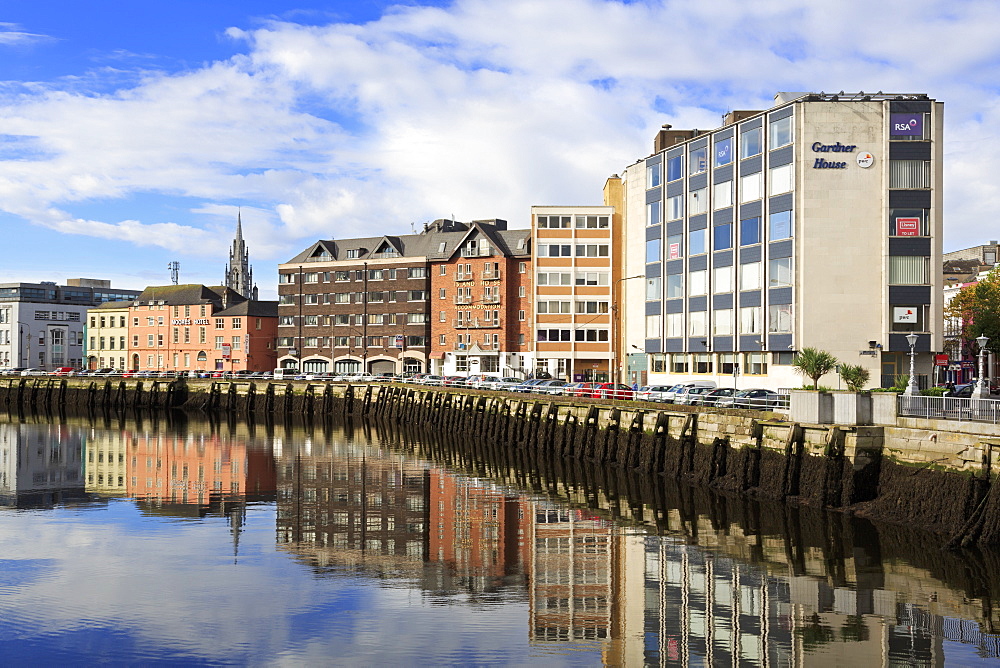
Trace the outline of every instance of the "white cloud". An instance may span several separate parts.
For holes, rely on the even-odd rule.
[[[994,74],[999,46],[989,33],[1000,20],[1000,7],[990,2],[801,2],[613,3],[585,0],[495,2],[462,0],[446,8],[398,7],[372,23],[311,26],[275,21],[253,31],[229,29],[229,38],[247,43],[249,53],[177,74],[145,72],[140,82],[108,96],[51,87],[0,101],[5,133],[30,138],[36,159],[0,161],[0,207],[37,224],[72,233],[132,239],[174,250],[216,255],[228,242],[229,229],[207,210],[242,203],[261,211],[249,240],[254,259],[283,260],[316,238],[408,230],[410,223],[454,215],[461,219],[499,217],[524,225],[531,204],[598,203],[604,178],[649,152],[656,129],[666,121],[677,127],[715,127],[726,109],[766,108],[777,90],[873,90],[926,93],[947,103],[947,247],[980,241],[977,221],[1000,202],[1000,194],[985,175],[1000,146],[992,130],[998,102]],[[72,213],[81,204],[127,197],[140,192],[190,199],[190,209],[175,220],[93,221]]]
[[[31,33],[22,31],[19,25],[7,22],[0,22],[0,46],[23,46],[52,40],[52,38],[46,35]]]

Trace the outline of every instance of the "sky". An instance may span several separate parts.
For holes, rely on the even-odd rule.
[[[169,283],[168,262],[180,262],[180,282],[220,284],[239,213],[262,298],[276,296],[277,267],[318,239],[406,233],[438,218],[507,220],[511,227],[528,227],[531,205],[600,205],[604,179],[651,153],[653,136],[664,122],[679,128],[715,128],[729,109],[768,109],[777,91],[925,93],[945,103],[945,251],[1000,239],[991,212],[1000,208],[994,158],[1000,151],[999,2],[988,1],[732,0],[610,2],[603,0],[456,0],[451,2],[196,0],[149,1],[9,0],[0,5],[0,230],[4,236],[0,282],[106,278],[122,289]]]

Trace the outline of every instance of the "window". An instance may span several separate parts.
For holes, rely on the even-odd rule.
[[[761,316],[762,314],[761,307],[753,306],[755,307],[744,307],[740,308],[740,333],[745,335],[761,333]]]
[[[407,278],[411,279],[420,278],[427,278],[427,272],[426,267],[412,267],[407,269]]]
[[[689,356],[686,354],[676,353],[670,355],[670,370],[674,373],[689,373],[690,366]]]
[[[724,181],[713,186],[713,209],[719,209],[727,208],[732,205],[732,181]]]
[[[526,314],[524,310],[519,310],[518,313],[518,320],[521,321],[525,321],[526,317]]]
[[[367,301],[370,303],[380,303],[385,301],[385,297],[386,293],[382,291],[369,291],[367,294]]]
[[[242,337],[237,335],[232,337],[231,344],[231,349],[236,350],[242,349],[241,348]]]
[[[733,332],[733,309],[718,309],[713,312],[713,336],[730,336]]]
[[[772,241],[791,238],[792,234],[792,216],[791,211],[783,211],[770,214],[769,221],[769,240]]]
[[[713,250],[718,251],[732,248],[732,224],[717,225],[713,229]]]
[[[350,281],[350,271],[335,271],[334,274],[335,281],[339,282]]]
[[[891,331],[896,332],[921,332],[926,331],[927,313],[928,306],[924,305],[916,306],[891,306]]]
[[[571,223],[571,216],[538,216],[538,227],[541,228],[555,229],[562,228],[569,228]]]
[[[675,181],[683,177],[683,155],[678,155],[671,158],[668,158],[666,164],[666,178],[667,182]]]
[[[700,270],[698,271],[693,271],[689,273],[689,296],[695,296],[706,295],[708,292],[708,287],[707,282],[708,274],[707,270]]]
[[[661,315],[647,315],[645,318],[645,338],[659,338],[661,329]]]
[[[519,286],[518,289],[518,297],[521,298],[525,298],[526,294],[526,290],[525,286]]]
[[[522,274],[526,273],[526,262],[519,262],[518,267],[518,272]]]
[[[350,293],[334,293],[334,303],[341,304],[346,304],[350,303]]]
[[[588,216],[575,216],[575,227],[578,229],[607,229],[609,220],[607,216],[601,216],[592,215]]]
[[[734,374],[736,370],[736,355],[733,353],[719,353],[719,369],[720,373],[725,375],[730,374]]]
[[[576,329],[574,339],[578,342],[605,342],[609,340],[609,334],[608,330],[587,329]]]
[[[684,313],[670,313],[665,316],[666,324],[666,337],[671,338],[676,338],[684,336]]]
[[[689,212],[689,216],[692,216],[708,212],[708,193],[707,188],[702,188],[690,192]]]
[[[769,194],[774,195],[789,192],[793,190],[793,179],[794,175],[791,163],[781,166],[772,168],[769,175],[770,187]]]
[[[760,216],[741,220],[740,225],[740,246],[746,246],[760,243],[761,238],[760,229]]]
[[[661,184],[661,176],[662,172],[660,163],[647,165],[646,174],[646,189],[657,187]]]
[[[718,266],[713,268],[713,290],[716,294],[732,292],[733,288],[733,266]]]
[[[536,311],[540,314],[567,314],[571,313],[571,302],[567,301],[541,301],[536,303]]]
[[[919,160],[889,160],[889,188],[915,189],[930,188],[930,162]]]
[[[427,291],[419,290],[412,290],[408,292],[408,301],[425,301],[428,299],[428,295]]]
[[[741,159],[755,156],[761,153],[762,148],[761,141],[761,127],[756,127],[742,132],[740,136],[740,155]]]
[[[369,269],[368,272],[368,280],[383,280],[383,270],[379,269]]]
[[[648,202],[646,206],[646,225],[649,226],[660,224],[661,202],[659,201]]]
[[[605,301],[578,301],[576,304],[576,314],[605,314],[609,312],[609,302]]]
[[[740,178],[740,202],[745,203],[762,198],[762,172],[745,175]]]
[[[242,319],[238,317],[234,317],[232,320],[231,325],[234,330],[242,328]]]
[[[572,246],[569,244],[539,244],[539,257],[568,257],[572,256]]]
[[[361,253],[361,249],[348,249],[346,252],[346,259],[356,259],[360,257]]]
[[[691,230],[688,235],[688,245],[689,243],[688,254],[691,256],[707,253],[707,229]]]
[[[319,294],[307,294],[303,296],[303,303],[307,305],[319,305]]]
[[[574,283],[579,286],[593,286],[600,285],[604,286],[608,285],[608,272],[578,272]]]
[[[740,265],[740,291],[755,290],[760,290],[762,281],[761,276],[762,262],[752,262]]]
[[[215,349],[220,350],[223,348],[224,342],[224,338],[226,337],[220,336],[216,336],[215,339]]]
[[[667,220],[676,220],[683,217],[683,195],[677,195],[666,199],[666,208]]]
[[[929,236],[929,229],[927,211],[923,209],[903,209],[895,208],[890,210],[890,228],[889,232],[890,236],[899,236],[903,237],[916,236]]]
[[[608,257],[609,251],[609,246],[606,244],[576,244],[575,249],[575,253],[576,257]]]
[[[539,286],[565,286],[572,285],[571,273],[547,272],[541,272],[536,277],[536,281]]]
[[[689,321],[689,335],[694,337],[699,336],[706,336],[708,332],[707,329],[707,311],[695,311],[689,313],[688,319]]]
[[[770,333],[788,333],[792,331],[792,322],[793,308],[791,304],[781,305],[775,305],[773,304],[769,306],[769,323],[768,327]]]
[[[384,314],[368,314],[368,325],[380,325],[384,324]],[[308,320],[310,316],[306,316],[306,324],[310,324]]]
[[[672,260],[681,258],[682,246],[682,235],[671,235],[666,238],[666,259]]]
[[[447,265],[443,264],[439,266],[439,275],[442,276],[446,276],[447,274]]]
[[[683,274],[675,274],[673,275],[668,275],[666,283],[666,298],[670,299],[683,297]]]
[[[225,327],[224,318],[215,318],[215,329],[224,329]]]
[[[295,283],[295,274],[291,273],[280,273],[279,276],[279,284],[291,284]]]
[[[889,285],[923,285],[929,283],[929,258],[917,256],[889,256]]]
[[[733,138],[727,138],[715,142],[714,161],[714,165],[717,167],[729,164],[731,163],[733,154],[732,150]]]
[[[761,352],[745,353],[745,359],[744,372],[749,375],[767,375],[767,358],[766,353]]]
[[[771,150],[791,144],[793,140],[792,115],[787,117],[773,121],[769,125],[769,148]]]
[[[660,277],[648,277],[646,280],[646,301],[657,301],[661,299],[661,293],[662,285]]]
[[[317,283],[319,279],[318,273],[313,272],[303,274],[303,279],[304,283]]]
[[[660,251],[661,239],[652,239],[646,241],[646,263],[652,263],[660,261]]]
[[[779,258],[771,259],[769,263],[769,287],[786,287],[792,285],[792,259],[790,258]]]
[[[703,147],[691,150],[690,155],[689,174],[694,175],[702,173],[707,170],[707,155],[708,151],[707,147]]]

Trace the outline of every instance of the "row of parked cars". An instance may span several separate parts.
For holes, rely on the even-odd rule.
[[[766,409],[788,407],[788,395],[762,388],[757,388],[738,390],[734,388],[720,388],[710,382],[690,382],[673,385],[653,385],[640,388],[636,393],[637,400],[683,405],[706,405],[729,408],[745,408]]]

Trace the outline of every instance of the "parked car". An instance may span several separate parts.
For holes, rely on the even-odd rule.
[[[593,391],[598,384],[593,382],[581,382],[573,389],[573,396],[584,398],[588,398],[592,397]]]
[[[665,402],[664,396],[671,388],[671,386],[665,385],[651,385],[640,387],[635,393],[635,399],[640,401],[659,402]]]
[[[568,383],[560,388],[560,394],[564,396],[571,396],[569,397],[577,396],[577,390],[585,383],[581,382],[571,382],[573,383]]]
[[[630,400],[634,398],[634,393],[630,386],[620,383],[605,382],[597,384],[591,391],[591,396],[596,398],[620,400]]]
[[[566,386],[567,382],[563,379],[552,379],[548,380],[545,380],[536,385],[532,391],[539,393],[554,395],[558,395],[562,394],[562,388]]]
[[[41,376],[49,374],[44,370],[36,368],[26,368],[19,374],[22,376]]]
[[[945,396],[957,398],[971,398],[976,385],[975,383],[969,383],[963,384],[956,385],[954,389],[947,393]]]
[[[443,383],[443,379],[441,376],[432,374],[424,374],[422,378],[419,381],[421,384],[435,386],[441,386]]]
[[[460,375],[450,375],[442,377],[442,385],[450,387],[463,387],[467,385],[467,377]]]
[[[705,405],[717,405],[717,402],[723,398],[733,396],[737,390],[733,388],[717,388],[700,395],[698,403]]]
[[[733,396],[720,398],[716,403],[717,406],[722,407],[763,410],[776,407],[782,405],[785,400],[778,393],[767,389],[756,388],[742,390],[735,392]]]
[[[534,391],[534,387],[547,379],[540,379],[536,378],[523,381],[511,387],[511,391],[525,393]]]
[[[663,400],[667,403],[675,403],[678,395],[685,393],[686,388],[695,387],[702,387],[715,388],[716,384],[711,381],[687,381],[673,386],[663,394]]]
[[[715,389],[714,387],[700,386],[687,387],[674,394],[674,403],[682,405],[695,405],[700,404],[703,396]]]
[[[22,372],[26,371],[29,367],[15,367],[4,370],[4,375],[18,376],[22,375]]]
[[[504,377],[500,378],[495,378],[485,382],[481,388],[498,391],[511,391],[511,388],[521,383],[522,379],[514,377]]]

